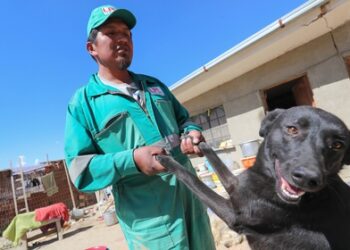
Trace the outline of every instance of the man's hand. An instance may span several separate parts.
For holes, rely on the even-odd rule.
[[[204,156],[197,145],[201,142],[205,140],[201,132],[196,130],[191,130],[181,141],[181,146],[180,144],[181,151],[185,154],[196,154],[199,156]]]
[[[155,158],[156,155],[160,155],[165,154],[165,150],[163,148],[154,146],[146,146],[135,149],[133,154],[134,160],[139,170],[145,174],[151,176],[151,175],[155,175],[162,172],[166,172],[166,168],[163,167]]]

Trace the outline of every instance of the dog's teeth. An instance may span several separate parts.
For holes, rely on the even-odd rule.
[[[290,198],[293,199],[297,199],[302,196],[305,192],[298,188],[289,184],[287,180],[282,177],[280,177],[281,179],[281,185],[280,187],[282,191],[285,196]]]
[[[301,192],[296,194],[291,194],[293,193],[288,192],[288,190],[284,189],[282,189],[282,192],[287,196],[291,198],[296,199],[302,196],[305,192]]]

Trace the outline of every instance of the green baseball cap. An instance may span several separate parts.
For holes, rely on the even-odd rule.
[[[100,26],[107,21],[110,17],[115,17],[121,20],[131,29],[136,25],[136,19],[134,15],[129,11],[125,9],[118,9],[113,6],[109,5],[104,5],[94,9],[91,13],[88,23],[87,28],[87,35],[89,36],[92,29],[96,28]]]

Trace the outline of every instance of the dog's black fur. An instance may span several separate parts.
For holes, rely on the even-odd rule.
[[[350,187],[341,180],[338,174],[344,164],[350,164],[350,132],[341,120],[329,113],[320,109],[304,106],[300,106],[285,110],[276,110],[269,113],[262,122],[260,133],[264,140],[260,147],[254,166],[237,177],[230,172],[207,144],[200,142],[199,146],[215,169],[230,198],[226,200],[205,185],[195,176],[183,168],[169,156],[157,156],[158,160],[193,192],[233,230],[245,234],[252,249],[318,249],[350,249]]]

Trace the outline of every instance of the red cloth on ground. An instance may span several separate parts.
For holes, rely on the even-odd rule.
[[[63,203],[55,203],[55,204],[45,207],[39,208],[35,210],[35,220],[38,221],[47,221],[56,218],[61,218],[61,220],[66,221],[70,220],[69,219],[69,214],[67,206]]]

